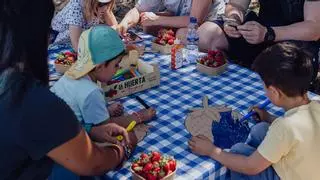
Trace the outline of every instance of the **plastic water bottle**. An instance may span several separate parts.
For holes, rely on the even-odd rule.
[[[186,51],[186,64],[195,63],[196,63],[197,59],[198,59],[199,51],[198,45],[199,41],[199,37],[197,29],[198,29],[198,25],[197,20],[195,17],[190,17],[190,22],[188,26],[187,38]]]

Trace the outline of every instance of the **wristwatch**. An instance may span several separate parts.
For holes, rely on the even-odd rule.
[[[267,31],[265,35],[264,40],[266,42],[273,42],[275,40],[276,36],[274,31],[272,27],[268,27],[267,25],[266,29],[267,27]]]

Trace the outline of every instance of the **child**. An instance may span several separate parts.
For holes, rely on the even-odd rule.
[[[58,32],[57,36],[53,44],[54,45],[64,44],[65,45],[71,44],[74,50],[77,51],[78,43],[79,38],[82,31],[88,29],[93,26],[99,24],[106,24],[110,26],[114,26],[118,24],[114,15],[112,11],[116,0],[70,0],[68,4],[61,10],[55,15],[52,21],[52,29]]]
[[[119,144],[119,143],[115,137],[111,137],[107,131],[106,123],[114,122],[121,126],[126,127],[134,120],[139,123],[149,120],[155,115],[155,109],[143,110],[132,115],[116,117],[110,117],[109,113],[107,109],[103,91],[96,83],[98,81],[103,82],[107,82],[111,80],[114,74],[118,70],[118,65],[125,54],[125,49],[124,45],[116,31],[105,25],[98,25],[87,30],[82,33],[79,40],[78,59],[75,64],[71,67],[59,81],[57,81],[51,89],[57,96],[61,98],[69,105],[92,139],[97,142],[109,142]],[[49,180],[62,179],[79,179],[76,175],[60,166],[56,165],[53,170]]]
[[[102,89],[96,84],[97,81],[104,82],[110,81],[117,70],[122,57],[123,57],[125,50],[124,46],[116,31],[104,25],[98,25],[82,33],[79,41],[78,60],[66,73],[59,81],[57,81],[51,89],[57,96],[61,98],[71,107],[78,119],[83,125],[91,137],[94,141],[118,143],[114,137],[110,137],[105,133],[103,124],[107,122],[113,122],[126,128],[133,119],[138,123],[140,123],[149,120],[155,115],[155,109],[143,110],[128,116],[112,117],[106,107],[106,103]]]
[[[253,127],[246,144],[240,143],[233,146],[230,153],[226,152],[209,142],[207,138],[203,136],[193,137],[189,142],[189,146],[194,153],[208,156],[218,161],[231,170],[231,179],[272,179],[295,180],[305,179],[312,180],[319,179],[320,173],[318,169],[320,165],[320,152],[319,154],[320,143],[319,138],[320,134],[320,106],[319,102],[309,100],[307,94],[308,87],[312,77],[312,64],[311,60],[307,54],[294,45],[289,43],[279,43],[267,49],[258,56],[254,63],[253,67],[259,74],[264,82],[267,95],[274,105],[284,108],[286,112],[284,116],[274,119],[265,111],[254,108],[258,113],[264,122],[259,123]]]

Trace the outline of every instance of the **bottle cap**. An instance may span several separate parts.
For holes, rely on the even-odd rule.
[[[197,23],[197,18],[192,16],[190,18],[190,23]]]

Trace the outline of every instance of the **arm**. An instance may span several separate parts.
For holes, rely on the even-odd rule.
[[[244,17],[245,13],[249,6],[250,2],[250,0],[230,0],[226,7],[225,12],[226,17],[230,18],[232,17],[238,20],[240,20],[240,24],[244,21]]]
[[[258,151],[255,151],[252,155],[248,157],[243,155],[239,155],[222,151],[220,148],[215,148],[210,156],[210,157],[218,161],[222,164],[226,166],[227,168],[237,172],[249,175],[254,175],[258,174],[270,166],[271,166],[272,163],[267,160],[262,156],[260,155]]]
[[[69,25],[70,37],[72,46],[75,52],[76,51],[77,53],[78,48],[78,44],[80,36],[82,32],[82,28],[78,26],[73,25]]]
[[[125,16],[121,22],[120,24],[127,27],[127,29],[134,26],[139,23],[140,17],[140,13],[136,7],[135,7],[129,11]]]
[[[164,16],[157,16],[152,20],[149,19],[151,18],[147,18],[142,24],[148,26],[163,26],[179,28],[187,27],[189,23],[189,16],[170,16],[172,17]],[[197,18],[199,24],[202,24],[210,9],[212,2],[211,0],[194,0],[192,4],[192,8],[191,11],[190,16],[193,16]],[[143,13],[142,15],[142,20],[143,18]]]
[[[106,7],[104,11],[104,22],[106,22],[106,24],[110,26],[114,26],[118,25],[118,23],[115,16],[113,12],[114,4],[115,6],[115,1],[113,1],[109,3]]]
[[[240,173],[251,175],[255,175],[261,172],[271,165],[272,163],[267,160],[256,151],[251,155],[247,157],[247,156],[230,153],[226,152],[212,144],[211,140],[206,137],[202,135],[198,135],[200,136],[192,137],[189,142],[189,146],[193,152],[201,155],[208,156],[211,158],[216,160],[222,164],[227,167],[227,168]]]
[[[91,141],[87,134],[82,130],[76,137],[50,151],[47,155],[56,162],[60,164],[75,173],[81,175],[87,176],[100,175],[114,168],[120,164],[124,157],[124,152],[123,148],[119,146],[105,147],[99,147],[91,142]]]
[[[275,41],[292,40],[312,41],[316,41],[319,40],[320,36],[320,15],[318,11],[319,11],[320,7],[320,0],[310,1],[306,0],[304,6],[304,21],[296,23],[286,26],[277,27],[273,27],[274,31],[275,31],[276,37]]]

